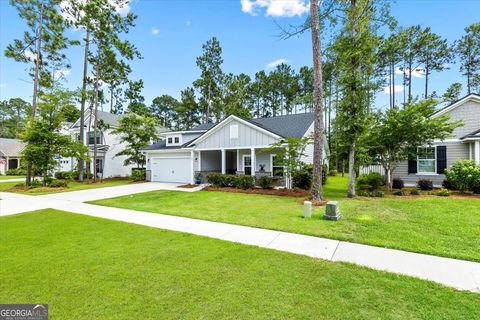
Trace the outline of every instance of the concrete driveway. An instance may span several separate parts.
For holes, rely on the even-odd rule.
[[[45,195],[25,195],[12,193],[0,192],[0,216],[48,208],[66,207],[73,206],[79,203],[134,194],[160,190],[172,190],[186,192],[194,192],[200,190],[201,186],[194,188],[178,188],[182,184],[170,183],[157,183],[150,182],[146,183],[142,183],[125,185],[92,189],[58,193]]]

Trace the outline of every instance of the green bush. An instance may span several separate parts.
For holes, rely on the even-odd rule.
[[[475,164],[474,160],[459,160],[454,163],[451,168],[445,171],[446,178],[446,182],[455,189],[456,189],[462,192],[468,191],[476,191],[480,194],[480,166]]]
[[[393,195],[400,196],[405,196],[407,195],[405,191],[401,190],[397,190],[399,191],[395,191],[393,194]]]
[[[10,169],[6,171],[6,175],[8,176],[9,175],[26,175],[26,170],[22,168],[17,168],[15,169]]]
[[[360,191],[358,195],[360,196],[367,197],[384,197],[385,193],[382,191]]]
[[[332,169],[334,170],[330,170],[328,175],[331,176],[337,176],[338,172],[336,169]]]
[[[417,186],[419,189],[425,191],[434,189],[433,188],[433,181],[428,179],[419,179],[417,182]]]
[[[236,187],[242,189],[246,190],[247,189],[253,188],[255,184],[255,178],[249,175],[237,175],[235,181],[236,179]]]
[[[445,197],[450,195],[450,193],[448,189],[443,188],[441,189],[438,191],[437,191],[436,195],[439,196],[443,196]]]
[[[410,195],[417,196],[415,195],[420,195],[420,193],[418,189],[413,189],[410,191]]]
[[[374,191],[378,190],[380,186],[384,183],[384,179],[382,175],[378,173],[374,172],[367,174],[363,174],[358,177],[356,181],[356,186],[358,190],[363,191]]]
[[[256,179],[256,181],[257,185],[264,189],[271,189],[272,187],[273,180],[272,177],[268,176],[262,176]]]
[[[67,187],[67,181],[64,180],[54,179],[53,180],[52,179],[48,185],[48,186],[54,188]]]
[[[222,176],[224,176],[220,173],[209,173],[206,178],[208,183],[215,187],[220,187],[221,185],[221,181],[223,180]]]
[[[31,183],[30,187],[33,188],[40,187],[42,186],[42,182],[38,180],[35,179],[31,181]]]
[[[131,179],[134,181],[145,181],[146,179],[146,170],[144,169],[134,169],[136,170],[132,170],[132,172]]]
[[[305,189],[306,190],[311,188],[312,182],[312,172],[306,169],[302,169],[297,171],[293,173],[292,178],[292,187],[295,188]]]
[[[401,178],[397,177],[393,178],[392,184],[392,188],[395,189],[403,189],[404,187],[404,182]]]
[[[54,175],[56,179],[60,179],[65,180],[78,178],[77,175],[78,175],[78,171],[56,171]]]

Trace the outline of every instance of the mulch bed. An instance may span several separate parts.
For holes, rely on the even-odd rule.
[[[254,194],[269,195],[281,196],[296,197],[308,197],[309,192],[308,190],[296,189],[288,190],[290,189],[264,189],[258,188],[248,189],[244,190],[231,187],[216,187],[210,186],[203,189],[203,190],[208,191],[218,191],[238,193]],[[302,202],[303,205],[303,199]]]
[[[178,186],[178,188],[186,188],[188,189],[198,187],[198,185],[192,184],[188,184],[184,185]]]

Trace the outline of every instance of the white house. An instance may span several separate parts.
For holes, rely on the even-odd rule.
[[[103,175],[103,178],[119,177],[123,177],[131,175],[131,171],[136,165],[123,165],[127,156],[114,156],[125,148],[126,144],[121,142],[119,134],[114,134],[113,131],[117,126],[122,115],[117,115],[101,111],[97,111],[100,129],[97,132],[97,155],[96,164],[98,176]],[[84,121],[84,140],[89,149],[89,155],[93,160],[94,142],[94,120],[95,113],[88,110],[85,112]],[[76,159],[70,158],[61,158],[59,161],[59,171],[69,171],[77,168],[77,163]],[[75,123],[68,128],[68,133],[78,140],[80,133],[80,118]],[[90,166],[91,173],[93,171],[93,162]],[[159,127],[159,132],[166,130]]]
[[[266,150],[275,142],[282,141],[288,137],[304,137],[312,135],[314,117],[313,113],[298,114],[248,120],[232,115],[217,124],[204,124],[186,131],[174,131],[162,133],[163,140],[143,149],[147,159],[147,180],[163,182],[194,183],[195,173],[199,172],[203,175],[210,172],[218,172],[230,174],[243,174],[255,176],[264,175],[277,176],[282,183],[283,167],[279,166],[274,154]],[[305,150],[306,155],[303,161],[307,163],[312,163],[313,145],[309,144]],[[329,150],[325,149],[324,158],[328,155]]]
[[[0,174],[4,174],[10,169],[16,169],[20,167],[21,163],[21,157],[22,159],[21,152],[25,147],[25,143],[17,139],[0,138]]]

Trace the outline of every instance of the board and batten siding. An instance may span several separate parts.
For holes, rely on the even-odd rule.
[[[445,174],[424,174],[420,173],[414,174],[415,173],[409,174],[408,171],[408,161],[401,161],[397,166],[393,173],[392,177],[399,177],[403,180],[405,184],[410,186],[415,185],[419,179],[427,179],[432,180],[435,186],[441,186],[445,178]],[[450,168],[455,161],[460,160],[469,159],[469,145],[459,142],[446,142],[437,144],[435,146],[447,146],[447,169]]]
[[[276,141],[274,137],[236,120],[232,120],[224,124],[219,128],[217,129],[204,140],[197,143],[194,149],[218,149],[225,148],[246,147],[244,148],[259,146],[266,146],[270,145]],[[230,138],[230,125],[238,125],[238,138]]]

